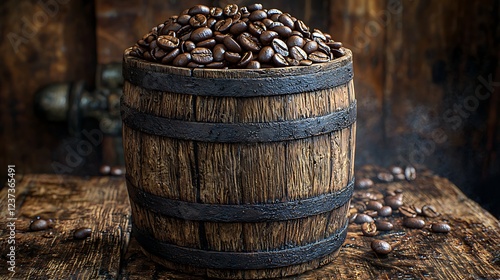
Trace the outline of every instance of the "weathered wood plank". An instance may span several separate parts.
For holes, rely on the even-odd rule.
[[[2,254],[2,263],[0,273],[0,279],[80,279],[115,279],[119,276],[120,262],[128,244],[130,232],[130,207],[124,182],[122,178],[103,177],[86,178],[51,175],[27,175],[16,186],[17,219],[16,224],[16,261],[15,274],[11,274],[7,269],[4,258],[7,253],[7,239],[10,233],[7,228],[7,187],[1,191],[0,206],[2,210],[0,215],[0,246]],[[51,229],[34,232],[29,230],[29,222],[37,216],[55,219],[55,226]],[[84,240],[74,240],[72,231],[81,227],[88,227],[92,229],[92,236]]]

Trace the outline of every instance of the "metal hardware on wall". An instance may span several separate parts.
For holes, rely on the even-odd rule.
[[[83,130],[84,120],[88,118],[96,120],[104,137],[102,148],[103,150],[103,163],[114,165],[123,165],[123,154],[121,136],[120,100],[122,93],[123,80],[122,75],[122,63],[112,63],[97,66],[96,87],[92,90],[88,89],[84,81],[52,84],[39,90],[35,96],[35,109],[39,115],[48,121],[61,122],[66,122],[69,134],[74,137],[80,137]]]

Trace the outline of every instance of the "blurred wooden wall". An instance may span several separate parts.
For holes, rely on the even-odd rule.
[[[357,163],[404,164],[425,165],[450,178],[475,199],[481,199],[484,204],[494,204],[487,199],[493,195],[500,168],[497,155],[500,147],[500,106],[499,93],[500,5],[498,0],[473,1],[457,0],[322,0],[262,1],[265,7],[275,7],[301,18],[312,27],[326,30],[354,52],[355,84],[358,101]],[[37,87],[54,82],[83,79],[92,82],[96,64],[121,61],[123,49],[131,45],[153,26],[195,4],[216,5],[224,6],[228,3],[246,5],[255,1],[159,0],[97,0],[93,3],[79,0],[45,0],[41,2],[61,2],[59,12],[40,28],[29,42],[21,45],[19,53],[14,52],[8,40],[0,42],[0,65],[1,164],[16,163],[27,172],[50,172],[50,162],[58,158],[66,135],[63,125],[51,124],[37,120],[31,110],[32,97]],[[37,0],[25,1],[6,1],[0,4],[0,11],[4,16],[0,19],[2,39],[10,32],[21,32],[23,16],[31,19],[40,8]]]

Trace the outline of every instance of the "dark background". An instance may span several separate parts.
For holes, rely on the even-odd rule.
[[[498,152],[500,145],[500,72],[499,66],[500,44],[500,2],[491,0],[480,1],[450,0],[433,1],[401,0],[308,0],[304,1],[275,0],[262,2],[266,8],[278,8],[303,20],[311,26],[329,32],[335,40],[340,41],[354,52],[355,86],[358,102],[356,164],[376,163],[386,167],[391,164],[425,166],[455,183],[469,196],[499,217],[500,179]],[[77,164],[66,170],[55,170],[54,163],[67,162],[68,148],[77,148],[80,139],[69,134],[65,123],[48,122],[34,113],[34,95],[41,87],[58,82],[85,81],[90,89],[94,86],[97,69],[109,63],[121,61],[123,49],[131,45],[151,28],[194,4],[218,5],[223,6],[229,3],[245,5],[254,1],[106,0],[30,0],[18,1],[8,0],[0,2],[0,155],[0,167],[6,169],[7,164],[16,164],[18,173],[56,172],[77,175],[96,174],[101,163],[118,164],[119,145],[108,136]],[[89,129],[95,126],[95,122],[89,121],[84,124]],[[3,182],[7,175],[5,170],[0,175]]]

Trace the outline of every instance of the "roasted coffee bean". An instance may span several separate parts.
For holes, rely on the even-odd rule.
[[[258,21],[257,22],[253,22],[248,25],[248,32],[254,36],[259,37],[260,37],[261,33],[267,30],[267,28],[262,22]]]
[[[274,24],[275,23],[280,23],[278,24],[283,25],[278,19],[280,18],[278,17],[282,14],[272,14],[274,15],[270,15],[268,18],[272,20]]]
[[[109,165],[102,165],[99,169],[99,173],[102,175],[109,175],[111,168]]]
[[[259,61],[253,60],[254,61],[250,61],[250,62],[247,66],[246,68],[249,69],[260,69],[261,67],[261,65]]]
[[[110,174],[113,176],[122,176],[124,173],[124,168],[119,166],[113,166],[112,168],[111,166]]]
[[[301,60],[300,63],[301,66],[310,66],[314,63],[310,60]]]
[[[198,14],[209,15],[210,13],[210,8],[206,6],[202,5],[196,5],[194,6],[188,10],[188,14],[192,16]]]
[[[181,53],[180,49],[176,48],[177,49],[174,49],[170,52],[163,58],[161,62],[164,64],[169,64]]]
[[[348,219],[349,224],[350,223],[354,223],[356,219],[358,214],[356,213],[354,213],[350,215]]]
[[[250,33],[245,32],[238,36],[238,41],[242,48],[248,51],[257,52],[262,48],[257,38],[253,37]]]
[[[246,31],[248,27],[247,23],[243,21],[239,20],[241,21],[234,22],[231,27],[230,26],[229,32],[234,35],[238,35]]]
[[[214,18],[210,18],[207,20],[207,24],[206,26],[211,29],[213,29],[214,26],[217,21],[218,20]]]
[[[247,9],[248,9],[249,12],[252,12],[257,10],[261,10],[263,9],[263,5],[261,4],[256,3],[254,4],[248,5]]]
[[[355,223],[360,224],[366,223],[370,223],[374,221],[373,218],[368,215],[364,214],[358,214],[355,220]]]
[[[272,30],[273,31],[277,32],[282,38],[289,38],[292,34],[292,29],[286,26],[276,26],[278,27],[273,27]]]
[[[193,49],[191,53],[192,61],[196,63],[204,65],[205,64],[211,63],[213,60],[213,58],[212,51],[209,49],[201,47],[196,47],[198,48]]]
[[[184,41],[185,41],[189,40],[193,30],[193,27],[189,25],[185,25],[187,26],[183,26],[177,33],[177,37]]]
[[[241,56],[240,54],[236,52],[232,52],[226,51],[224,55],[225,60],[231,63],[237,63],[241,60]]]
[[[211,38],[200,42],[196,44],[196,47],[202,47],[212,49],[217,43],[214,38]]]
[[[352,206],[353,207],[359,211],[357,212],[363,212],[367,210],[366,204],[360,201],[353,203]]]
[[[402,174],[404,173],[403,169],[401,167],[397,166],[391,166],[390,165],[389,170],[393,175]]]
[[[305,42],[303,38],[297,35],[293,35],[287,39],[286,43],[289,48],[293,48],[291,47],[296,46],[300,48],[301,48],[304,46]]]
[[[402,181],[400,180],[405,180],[405,175],[403,174],[396,174],[395,176],[394,174],[394,179],[397,180]]]
[[[385,172],[381,172],[377,174],[377,179],[382,182],[392,182],[394,180],[394,176],[392,174]]]
[[[374,252],[381,255],[385,255],[389,254],[392,250],[392,246],[387,242],[382,240],[378,240],[376,239],[371,242],[371,247]]]
[[[242,48],[241,47],[235,39],[229,36],[226,36],[223,42],[226,47],[228,51],[238,53],[242,52]]]
[[[212,7],[210,10],[210,16],[211,16],[218,19],[223,18],[223,9],[219,7]]]
[[[249,18],[251,21],[260,21],[268,17],[267,13],[263,10],[256,10],[250,13]]]
[[[314,29],[311,35],[312,39],[318,42],[323,41],[323,42],[327,41],[326,37],[323,32],[317,29]]]
[[[309,33],[309,27],[301,20],[297,20],[294,24],[296,29],[301,32],[301,33],[305,35]]]
[[[330,59],[328,55],[322,52],[318,51],[314,51],[308,55],[308,59],[316,63],[324,63],[330,61]]]
[[[306,42],[303,48],[306,53],[309,54],[310,54],[318,50],[318,43],[315,41],[308,41],[310,42]]]
[[[268,15],[270,16],[276,14],[282,14],[282,11],[278,9],[272,8],[274,9],[269,9],[267,12]]]
[[[293,20],[289,16],[285,14],[281,14],[278,19],[278,20],[286,26],[292,29],[293,27],[294,29],[294,24]]]
[[[218,62],[213,62],[206,65],[207,68],[211,68],[220,69],[224,68],[226,66],[225,63],[221,61],[216,61]]]
[[[282,55],[284,57],[288,56],[289,55],[289,51],[287,46],[285,42],[280,39],[274,38],[271,44],[275,52]]]
[[[194,42],[190,41],[185,41],[183,45],[183,48],[184,52],[190,52],[196,48],[197,46]]]
[[[260,42],[264,45],[270,45],[274,39],[278,37],[279,36],[277,32],[268,30],[267,30],[263,32],[262,33],[259,38],[260,38]]]
[[[307,54],[301,48],[297,46],[292,46],[290,50],[290,57],[298,61],[306,60],[307,58]]]
[[[339,49],[344,45],[341,42],[329,41],[326,44],[332,49]]]
[[[191,57],[190,53],[181,53],[183,54],[179,54],[173,61],[172,64],[175,66],[183,67],[187,65],[191,60]]]
[[[377,220],[375,223],[377,227],[378,230],[383,231],[388,231],[392,230],[394,226],[393,225],[392,223],[387,221]]]
[[[373,217],[377,217],[378,216],[378,212],[375,210],[365,210],[363,213],[373,218]]]
[[[400,196],[396,195],[394,196],[386,196],[384,199],[385,205],[390,206],[393,210],[397,209],[403,205],[402,197],[401,199]]]
[[[85,239],[91,236],[92,230],[93,229],[87,228],[79,228],[75,230],[73,234],[74,239],[79,239],[77,240]]]
[[[377,201],[370,201],[366,204],[367,208],[367,209],[372,210],[376,210],[376,211],[380,210],[383,206],[383,204],[381,202]]]
[[[159,36],[157,40],[157,45],[162,48],[168,51],[170,51],[173,49],[178,47],[180,43],[180,41],[178,38],[171,36],[165,35],[161,35],[163,36]]]
[[[232,25],[233,24],[233,20],[230,18],[226,18],[228,19],[222,19],[218,21],[214,24],[214,27],[215,31],[223,32],[223,33],[228,31]]]
[[[392,215],[392,208],[389,206],[383,206],[382,208],[378,210],[378,215],[382,217],[387,217]]]
[[[359,189],[364,189],[372,187],[374,184],[372,180],[368,178],[363,178],[359,180],[356,185]]]
[[[172,31],[177,32],[182,26],[181,24],[177,23],[172,23],[170,24],[166,24],[163,28],[160,35],[165,35],[170,31]]]
[[[191,18],[191,16],[189,15],[182,15],[178,17],[177,22],[178,23],[182,25],[186,25],[190,23],[189,22]]]
[[[273,30],[275,28],[279,27],[283,27],[284,25],[283,23],[279,22],[273,21],[273,23],[271,23],[268,27],[267,25],[268,30]]]
[[[275,53],[273,48],[270,46],[264,46],[259,53],[258,58],[259,62],[264,63],[269,63],[272,59]]]
[[[218,62],[222,62],[224,59],[224,55],[227,49],[224,44],[216,44],[213,49],[213,53],[214,61]]]
[[[416,179],[416,170],[415,168],[411,166],[407,166],[405,169],[405,176],[408,181],[412,181]]]
[[[202,14],[196,14],[190,18],[189,23],[191,26],[195,28],[207,26],[207,18]]]
[[[422,211],[421,207],[415,206],[416,205],[412,205],[411,207],[415,212],[417,215],[422,215]]]
[[[345,51],[341,49],[331,49],[331,52],[335,58],[337,58],[341,57],[345,55]]]
[[[361,227],[363,235],[372,237],[376,235],[377,235],[377,227],[375,223],[373,222],[366,222],[368,223],[363,223]]]
[[[424,205],[421,210],[422,211],[422,215],[426,217],[433,218],[437,217],[441,214],[440,213],[436,211],[436,210],[433,206],[429,205]]]
[[[436,222],[438,223],[434,223],[431,225],[431,229],[433,232],[440,233],[447,233],[451,231],[451,226],[450,228],[449,224],[442,222]]]
[[[287,61],[283,55],[279,53],[275,53],[273,56],[272,60],[275,66],[280,67],[284,67],[289,65]]]
[[[330,47],[326,45],[323,41],[319,41],[317,42],[318,44],[318,50],[323,52],[327,54],[330,54]]]
[[[163,57],[165,57],[167,54],[168,53],[164,50],[158,47],[157,47],[151,51],[152,56],[157,60],[161,61]]]
[[[253,59],[253,53],[251,51],[247,51],[242,57],[240,61],[238,62],[237,67],[241,67],[242,68],[247,66]]]
[[[190,39],[194,42],[198,42],[211,38],[213,35],[213,33],[211,29],[206,27],[203,27],[195,29],[192,33],[191,32]]]
[[[30,223],[29,228],[32,231],[39,231],[44,230],[49,228],[49,223],[44,219],[36,219]]]
[[[419,218],[414,218],[414,217],[412,218],[405,218],[403,221],[403,225],[406,227],[416,229],[422,229],[425,225],[425,221]]]
[[[236,15],[238,13],[239,9],[238,5],[234,4],[227,4],[223,10],[224,15],[226,15],[228,17],[232,17]]]
[[[398,208],[400,214],[406,217],[416,217],[417,215],[416,211],[411,207],[409,206],[402,206]]]

